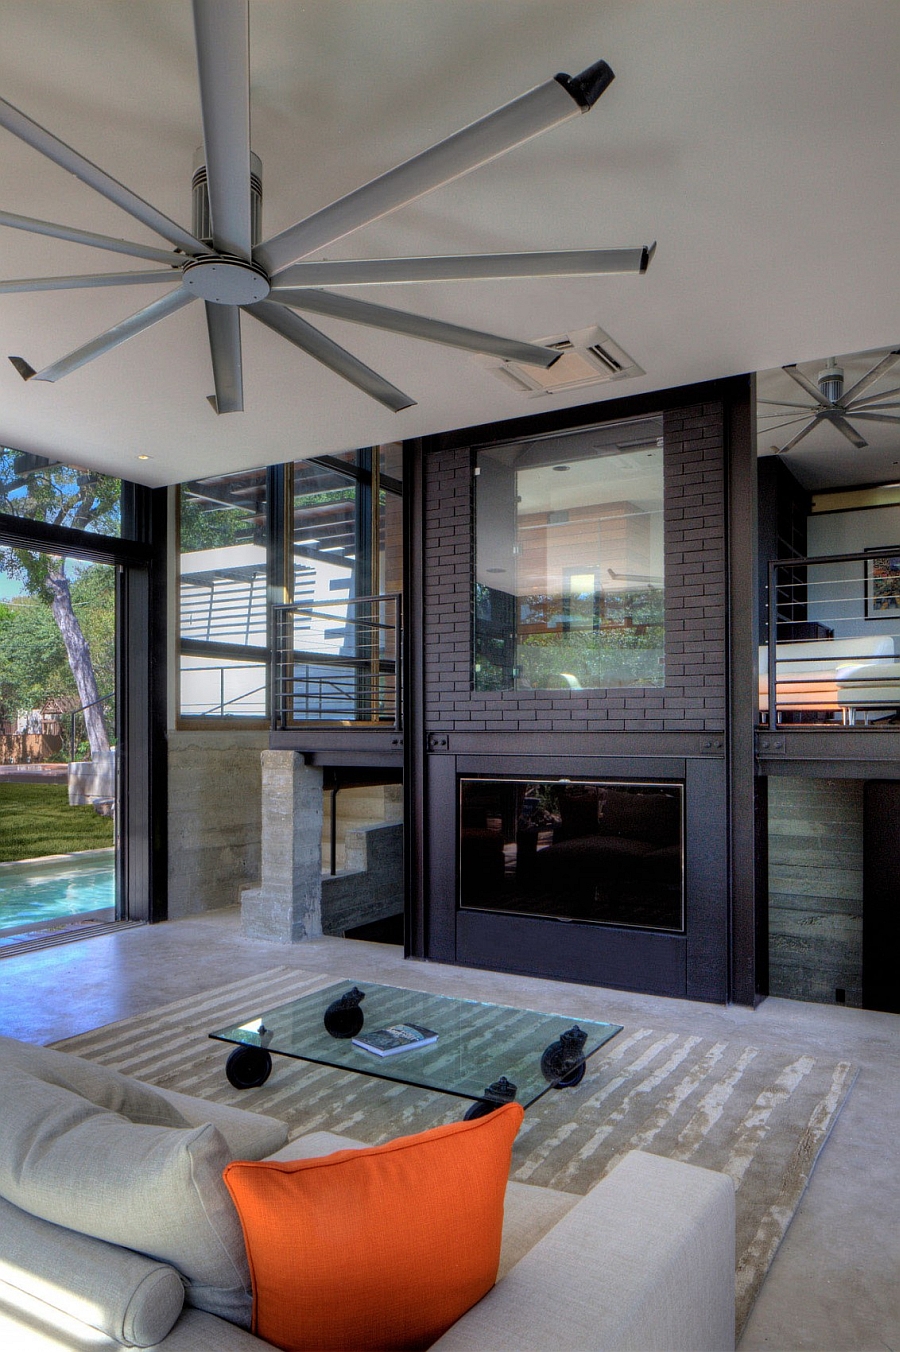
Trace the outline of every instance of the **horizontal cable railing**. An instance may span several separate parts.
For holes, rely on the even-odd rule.
[[[214,584],[193,584],[186,580],[182,580],[180,592],[180,621],[182,637],[250,643],[254,641],[265,643],[266,627],[266,591],[264,574],[249,580],[232,581],[218,578]]]
[[[238,663],[210,664],[205,663],[201,666],[181,666],[181,717],[242,717],[263,718],[267,717],[267,680],[253,685],[265,668]]]
[[[388,594],[274,606],[275,649],[272,678],[274,727],[282,728],[313,721],[401,728],[401,623],[400,596]]]
[[[892,546],[844,554],[770,561],[768,571],[768,622],[759,662],[759,698],[760,722],[772,728],[778,724],[809,724],[851,727],[862,725],[900,726],[900,547]]]

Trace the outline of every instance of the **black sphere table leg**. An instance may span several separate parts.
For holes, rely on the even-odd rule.
[[[269,1052],[261,1048],[245,1046],[239,1046],[229,1055],[226,1065],[226,1075],[230,1083],[237,1089],[246,1089],[261,1086],[269,1077],[272,1067],[272,1059]]]
[[[485,1093],[486,1097],[474,1101],[464,1115],[463,1120],[472,1120],[480,1118],[494,1111],[505,1104],[514,1101],[518,1087],[505,1076],[501,1076],[498,1080],[487,1086]]]

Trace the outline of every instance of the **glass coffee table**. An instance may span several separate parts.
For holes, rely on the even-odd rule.
[[[621,1026],[487,1003],[417,992],[373,983],[342,981],[209,1034],[211,1038],[238,1045],[228,1058],[226,1076],[239,1089],[259,1086],[267,1080],[276,1054],[453,1095],[472,1101],[465,1118],[481,1116],[506,1102],[515,1101],[527,1109],[551,1089],[572,1088],[583,1079],[587,1060],[621,1031]],[[438,1036],[435,1042],[380,1056],[355,1045],[351,1039],[400,1025],[413,1026]]]

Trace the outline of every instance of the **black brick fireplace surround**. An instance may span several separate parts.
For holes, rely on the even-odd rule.
[[[567,410],[425,440],[411,524],[414,534],[407,620],[411,706],[418,712],[407,732],[410,787],[418,797],[419,850],[412,871],[414,950],[420,957],[703,1000],[729,999],[728,633],[727,487],[731,383]],[[473,691],[473,446],[662,412],[664,424],[665,684],[662,688]],[[679,781],[685,785],[685,933],[669,934],[535,917],[458,909],[458,778],[485,775]]]

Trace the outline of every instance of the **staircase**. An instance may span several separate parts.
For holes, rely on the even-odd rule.
[[[365,844],[359,833],[381,825],[403,823],[403,794],[402,785],[391,784],[341,788],[336,796],[337,818],[335,873],[354,872],[365,868]],[[330,876],[332,792],[325,791],[323,797],[322,876]]]
[[[342,935],[348,930],[397,915],[403,908],[403,811],[402,786],[391,784],[341,789],[337,795],[337,824],[336,873],[330,874],[332,794],[327,790],[323,796],[322,875],[321,910],[323,934]]]

